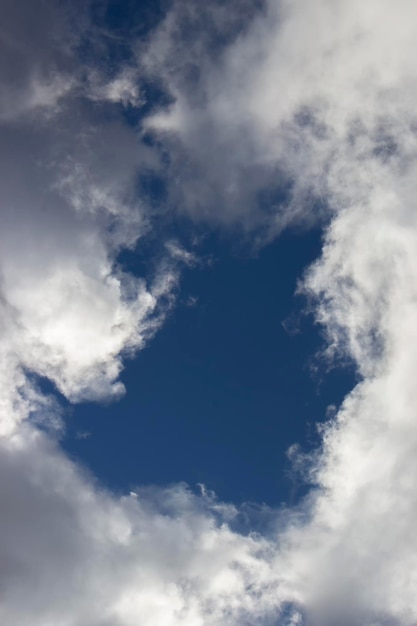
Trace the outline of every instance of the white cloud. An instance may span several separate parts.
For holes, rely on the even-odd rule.
[[[238,514],[233,508],[220,505],[208,494],[196,497],[181,486],[160,490],[139,490],[133,495],[116,498],[101,489],[63,456],[45,435],[25,426],[17,434],[1,443],[0,466],[0,487],[3,513],[1,517],[0,550],[2,557],[0,619],[5,623],[51,626],[58,624],[79,626],[113,624],[126,626],[137,623],[183,625],[234,623],[253,623],[254,616],[261,618],[266,609],[276,604],[268,585],[274,578],[269,562],[273,554],[272,546],[259,536],[241,536],[232,532],[227,524]]]
[[[352,358],[364,379],[346,400],[341,410],[326,430],[324,449],[317,458],[313,478],[318,486],[304,506],[305,523],[293,523],[281,539],[282,578],[281,591],[290,589],[313,624],[415,624],[417,611],[413,590],[417,573],[413,528],[416,523],[416,410],[417,340],[414,322],[417,316],[416,133],[417,80],[413,60],[416,54],[416,8],[414,3],[318,1],[308,2],[270,2],[248,31],[224,52],[221,63],[207,61],[193,97],[181,84],[181,73],[161,73],[175,100],[170,110],[159,113],[148,123],[177,150],[184,184],[194,176],[192,196],[184,196],[184,208],[196,219],[264,227],[263,242],[293,221],[313,219],[317,211],[330,220],[322,256],[307,274],[299,288],[311,297],[327,337],[329,359],[338,353]],[[290,190],[265,216],[253,200],[265,185],[273,187],[273,178],[291,182]],[[219,212],[206,213],[212,198],[205,187],[207,181],[226,197]],[[249,167],[255,175],[251,182],[240,182]],[[188,163],[198,162],[200,179]],[[239,183],[230,201],[234,181]]]
[[[118,379],[122,366],[122,355],[132,354],[153,334],[171,303],[177,280],[175,261],[166,261],[149,284],[122,271],[116,262],[119,249],[134,246],[148,229],[148,209],[138,196],[138,174],[158,166],[153,152],[139,142],[135,129],[125,124],[115,103],[122,107],[125,99],[123,89],[115,90],[112,80],[106,84],[104,76],[100,77],[104,91],[109,87],[111,94],[103,93],[99,107],[93,84],[84,80],[76,52],[88,25],[87,12],[82,11],[76,22],[72,22],[74,8],[44,2],[39,13],[23,1],[18,11],[14,3],[6,3],[1,28],[2,61],[0,65],[1,92],[9,98],[2,101],[0,120],[1,197],[0,202],[0,283],[2,318],[0,379],[2,416],[1,431],[6,432],[44,401],[27,377],[27,371],[48,377],[70,401],[116,397],[125,390]]]
[[[1,382],[5,416],[11,416],[17,390],[24,385],[24,368],[49,377],[70,400],[96,399],[119,394],[124,388],[116,381],[122,367],[121,353],[141,347],[157,326],[163,312],[159,303],[175,288],[176,271],[173,263],[166,265],[164,283],[158,275],[152,285],[126,274],[114,262],[121,246],[132,246],[146,231],[146,209],[133,195],[136,172],[140,166],[147,167],[146,158],[142,157],[140,148],[135,152],[134,137],[115,125],[103,129],[98,139],[99,128],[92,128],[92,137],[84,138],[84,150],[77,145],[83,138],[84,128],[61,131],[60,124],[67,124],[66,115],[57,115],[44,126],[39,120],[36,127],[18,128],[3,128],[2,154],[9,157],[0,175],[2,189],[0,246],[1,286],[3,315],[2,348],[4,371]],[[51,157],[63,152],[65,158],[54,162]],[[66,139],[65,150],[59,145],[62,139]],[[70,154],[70,167],[66,158]]]
[[[158,37],[148,53],[150,69],[158,73],[175,99],[171,108],[154,115],[147,123],[165,137],[174,154],[172,160],[184,189],[181,208],[199,219],[247,225],[266,223],[277,231],[295,219],[313,220],[312,209],[320,212],[320,203],[339,204],[350,199],[340,197],[362,185],[366,194],[372,160],[366,157],[374,150],[386,158],[395,148],[394,135],[405,151],[413,151],[412,114],[416,88],[412,61],[415,50],[413,3],[405,0],[394,10],[389,2],[349,3],[339,0],[332,3],[271,2],[249,29],[211,63],[209,55],[203,57],[198,81],[189,80],[183,87],[187,59],[199,58],[191,45],[191,53],[178,43],[178,29],[162,27],[160,37],[169,33],[168,43],[162,46]],[[270,204],[259,207],[259,195],[263,190]],[[362,161],[362,173],[355,164],[357,157]],[[180,10],[177,22],[183,23]]]
[[[139,85],[140,79],[133,67],[126,67],[109,80],[91,69],[89,78],[90,82],[90,97],[99,102],[107,102],[120,103],[124,105],[138,106],[143,103],[141,98]]]

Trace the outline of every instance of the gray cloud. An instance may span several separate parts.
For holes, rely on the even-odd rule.
[[[88,29],[88,5],[77,15],[77,6],[46,1],[39,6],[6,4],[2,24],[2,47],[1,92],[7,95],[1,106],[0,125],[2,167],[0,172],[1,200],[0,258],[2,307],[3,315],[0,382],[3,414],[2,424],[6,430],[30,412],[40,399],[26,376],[27,370],[48,377],[70,400],[97,399],[120,395],[124,388],[117,380],[122,367],[122,356],[141,347],[157,328],[171,302],[177,279],[176,260],[169,261],[169,254],[149,284],[122,271],[116,262],[119,249],[134,246],[148,229],[149,214],[147,206],[138,196],[138,174],[158,166],[156,156],[139,141],[135,129],[125,124],[122,115],[127,85],[117,83],[117,73],[111,79],[80,64],[79,49]],[[33,94],[43,93],[46,84],[51,87],[48,97],[38,99]],[[54,91],[57,84],[66,84],[65,90]],[[103,91],[98,102],[98,83]]]
[[[161,490],[148,489],[119,499],[102,490],[67,459],[46,436],[24,425],[18,435],[1,442],[1,475],[0,486],[3,508],[0,524],[0,550],[2,561],[0,578],[1,618],[3,622],[18,624],[96,626],[104,624],[184,624],[253,623],[276,604],[268,585],[274,577],[268,562],[273,556],[273,547],[264,539],[255,535],[246,537],[233,533],[228,526],[238,513],[233,507],[220,504],[208,494],[194,497],[183,485]]]
[[[55,109],[59,101],[75,84],[74,67],[74,50],[79,44],[84,31],[88,24],[88,11],[90,4],[77,1],[58,3],[49,0],[30,2],[23,0],[17,3],[10,0],[5,0],[2,4],[2,18],[0,30],[0,43],[2,50],[0,66],[0,80],[2,87],[0,102],[0,121],[10,121],[35,109]]]

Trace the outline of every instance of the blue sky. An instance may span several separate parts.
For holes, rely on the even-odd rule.
[[[202,482],[225,500],[237,502],[252,501],[275,506],[292,500],[305,491],[299,477],[293,476],[286,452],[296,442],[307,452],[319,444],[315,423],[325,421],[328,405],[338,406],[354,383],[354,374],[347,364],[330,369],[319,354],[323,347],[323,338],[309,315],[305,299],[295,295],[297,282],[306,266],[315,259],[320,249],[321,232],[289,233],[255,255],[245,248],[235,252],[229,242],[220,242],[214,237],[203,247],[207,257],[200,267],[189,269],[182,276],[177,305],[156,337],[132,362],[128,361],[122,379],[128,391],[123,399],[104,408],[90,404],[74,407],[64,446],[113,488],[124,489],[140,484],[165,484],[184,481],[193,487]],[[91,433],[87,438],[79,438],[81,433]]]
[[[417,462],[417,219],[416,18],[414,0],[308,0],[260,0],[140,2],[132,0],[2,0],[0,30],[0,624],[26,626],[416,626]]]

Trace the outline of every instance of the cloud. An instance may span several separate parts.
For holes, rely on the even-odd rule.
[[[58,4],[53,2],[39,2],[33,3],[23,0],[17,3],[10,0],[5,0],[2,7],[2,23],[0,29],[0,43],[2,50],[0,66],[0,81],[2,88],[0,99],[0,120],[4,122],[13,120],[34,110],[55,109],[60,99],[68,93],[74,85],[73,54],[87,25],[88,3],[79,2]]]
[[[244,623],[247,615],[262,615],[266,605],[276,603],[265,582],[274,578],[267,560],[272,551],[267,541],[256,535],[243,537],[232,532],[228,525],[238,513],[233,507],[222,505],[208,494],[196,497],[181,485],[172,488],[139,490],[135,494],[118,498],[101,489],[64,456],[45,435],[24,425],[19,433],[1,443],[1,473],[0,488],[4,512],[1,518],[0,549],[2,557],[0,615],[2,622],[22,625],[31,624],[99,625],[108,624],[217,624],[226,619],[231,623]]]
[[[120,249],[134,247],[148,230],[149,212],[145,201],[138,197],[138,176],[157,166],[157,157],[138,139],[135,128],[124,123],[126,89],[113,78],[109,79],[99,102],[92,71],[83,76],[78,52],[88,27],[88,6],[80,13],[79,20],[73,24],[75,6],[43,3],[39,14],[23,1],[18,12],[14,4],[6,3],[2,32],[1,92],[6,95],[0,114],[1,155],[0,304],[2,310],[0,383],[2,402],[1,430],[5,433],[44,402],[27,373],[49,378],[70,401],[101,400],[119,396],[125,390],[118,379],[122,366],[122,359],[144,345],[160,324],[166,311],[171,305],[177,282],[176,262],[168,255],[153,277],[137,278],[122,269],[117,259]],[[66,83],[68,89],[51,92],[51,98],[32,98],[46,86]],[[105,77],[96,66],[94,73],[105,86]]]
[[[313,220],[326,214],[326,208],[351,199],[340,195],[351,192],[359,182],[367,193],[368,177],[376,160],[366,158],[374,150],[381,160],[396,156],[393,135],[412,150],[412,108],[415,92],[414,72],[410,63],[414,50],[414,30],[408,16],[415,14],[413,5],[405,0],[395,12],[388,3],[368,3],[366,9],[356,2],[349,5],[341,0],[329,7],[327,2],[312,2],[306,7],[298,2],[269,3],[253,20],[250,28],[238,32],[234,43],[212,59],[207,53],[200,62],[199,41],[181,41],[182,31],[171,26],[183,20],[181,3],[150,47],[145,62],[160,78],[173,97],[173,104],[151,117],[147,123],[170,145],[173,171],[177,173],[179,183],[172,193],[180,194],[179,207],[195,218],[223,224],[240,224],[252,228],[263,224],[275,233],[295,220]],[[200,70],[197,80],[187,79],[187,59],[194,59]],[[360,176],[355,164],[359,158],[364,167]],[[396,26],[391,29],[385,26],[390,22]]]
[[[416,52],[416,11],[413,2],[348,2],[308,2],[271,2],[213,63],[207,57],[198,81],[182,88],[180,71],[162,72],[162,77],[175,102],[149,120],[149,127],[174,150],[174,167],[180,171],[182,208],[196,220],[242,227],[263,244],[289,224],[322,218],[326,225],[323,253],[300,283],[299,290],[309,297],[328,344],[325,356],[331,360],[341,355],[353,360],[363,381],[346,399],[338,415],[325,427],[323,449],[309,465],[314,488],[304,504],[304,521],[300,524],[296,515],[281,540],[282,589],[292,589],[310,624],[415,624],[417,616],[412,590],[417,576],[413,527],[416,522],[415,481],[416,471],[415,383],[417,371],[415,322],[416,310],[416,119],[417,83],[412,61]],[[270,200],[266,211],[258,202],[262,194]],[[169,50],[183,54],[174,37]],[[211,212],[214,192],[222,201]]]
[[[415,60],[416,19],[414,2],[316,0],[244,5],[240,15],[215,3],[212,9],[179,3],[155,33],[137,69],[130,62],[108,75],[98,64],[80,72],[80,43],[90,27],[86,16],[77,30],[60,4],[46,3],[38,15],[23,1],[19,10],[34,19],[22,22],[13,3],[6,3],[7,27],[2,23],[0,130],[2,141],[0,259],[0,369],[1,415],[0,616],[3,623],[78,626],[273,624],[363,624],[411,626],[416,623],[416,468],[417,280]],[[33,384],[33,373],[49,378],[70,401],[116,398],[123,390],[118,380],[124,357],[140,348],[159,326],[176,290],[178,262],[194,264],[195,256],[167,237],[167,255],[151,281],[132,276],[117,263],[119,251],[133,248],[152,226],[152,214],[138,194],[138,174],[158,166],[158,145],[168,157],[170,203],[196,221],[242,229],[258,244],[267,242],[289,224],[325,219],[323,254],[306,273],[299,287],[310,299],[326,338],[328,359],[340,354],[354,360],[362,380],[323,429],[323,449],[302,459],[314,488],[297,508],[272,513],[264,535],[238,532],[239,511],[204,492],[198,497],[182,486],[141,489],[126,497],[107,492],[66,457],[54,439],[37,427],[44,417],[59,427],[59,409]],[[153,149],[140,142],[136,129],[124,123],[123,107],[140,106],[139,70],[159,79],[171,94],[172,105],[150,116],[145,125],[157,140]],[[18,59],[14,76],[11,59]],[[198,25],[192,37],[189,24]]]

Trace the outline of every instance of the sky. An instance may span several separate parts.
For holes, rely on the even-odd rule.
[[[416,626],[417,524],[417,225],[416,6],[412,0],[314,0],[148,1],[2,0],[0,14],[0,623],[26,626]]]
[[[127,362],[121,378],[129,392],[118,402],[105,407],[86,404],[76,407],[67,423],[65,448],[93,470],[113,488],[122,489],[137,482],[162,484],[184,481],[193,487],[201,482],[223,499],[236,502],[248,501],[277,506],[301,493],[303,484],[292,474],[287,452],[292,444],[304,445],[306,449],[319,442],[314,422],[325,420],[327,412],[339,403],[354,384],[354,370],[346,364],[325,372],[315,355],[322,347],[323,341],[311,318],[301,312],[304,301],[293,296],[297,279],[305,264],[313,260],[320,247],[319,231],[287,235],[255,256],[234,256],[228,245],[211,242],[206,247],[218,260],[209,266],[191,269],[183,273],[177,304],[172,314],[146,349],[139,353],[133,362]],[[113,428],[117,419],[124,424],[120,430]],[[276,276],[277,267],[286,269]]]

